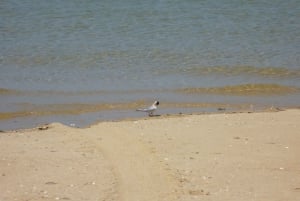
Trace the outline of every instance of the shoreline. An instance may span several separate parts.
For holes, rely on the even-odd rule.
[[[103,119],[98,119],[92,120],[82,125],[74,123],[66,123],[59,121],[52,121],[37,123],[32,123],[32,126],[24,126],[20,128],[4,129],[0,129],[1,132],[8,132],[20,130],[37,129],[37,128],[49,125],[53,123],[59,123],[63,125],[68,127],[79,128],[88,128],[94,125],[105,122],[110,122],[135,121],[149,119],[153,118],[156,119],[180,117],[191,116],[196,115],[223,114],[229,114],[250,113],[273,112],[285,111],[287,110],[300,109],[298,106],[290,107],[258,106],[254,110],[254,106],[246,104],[239,104],[233,105],[222,103],[217,104],[197,103],[182,104],[188,107],[194,109],[200,105],[204,107],[197,108],[200,110],[193,112],[178,112],[157,114],[152,117],[148,117],[145,113],[136,112],[136,111],[131,112],[131,114],[139,114],[137,115],[131,115],[131,117],[126,116]],[[31,118],[42,117],[49,117],[49,119],[58,118],[58,114],[54,114],[50,115],[51,111],[46,114],[41,114],[39,115],[35,112],[27,112],[29,115],[29,117],[22,116],[10,119],[3,119],[2,120],[0,116],[0,121],[13,121],[20,118],[22,123],[22,118],[29,118],[30,119],[30,115],[37,114]],[[134,108],[140,107],[141,103],[133,103]],[[90,114],[87,112],[81,112],[79,111],[77,115]],[[178,103],[172,103],[173,106],[181,108]],[[71,114],[61,114],[62,116]]]
[[[295,201],[300,199],[300,174],[299,170],[300,162],[298,155],[300,148],[299,132],[300,109],[289,109],[284,111],[269,112],[208,114],[200,115],[162,116],[160,117],[118,121],[119,122],[101,122],[86,128],[75,128],[56,123],[41,126],[37,128],[0,132],[0,145],[3,149],[0,154],[0,200],[99,200],[114,201],[163,200],[167,201],[214,200],[263,200],[270,201],[288,200]]]

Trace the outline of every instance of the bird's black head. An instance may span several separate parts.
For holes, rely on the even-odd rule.
[[[159,101],[155,101],[154,105],[157,105],[155,106],[159,105]]]

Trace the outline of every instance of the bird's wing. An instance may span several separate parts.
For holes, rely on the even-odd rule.
[[[156,108],[156,107],[152,105],[153,106],[148,107],[150,108],[141,109],[137,109],[137,111],[149,112],[153,112]]]

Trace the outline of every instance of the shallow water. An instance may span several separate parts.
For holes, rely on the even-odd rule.
[[[142,107],[157,99],[162,102],[159,114],[185,112],[214,112],[225,105],[232,110],[238,110],[241,105],[258,108],[267,107],[299,107],[300,97],[299,91],[300,85],[300,2],[296,0],[212,1],[178,0],[172,1],[162,0],[138,1],[134,0],[98,1],[69,1],[5,0],[0,3],[0,71],[0,129],[7,129],[33,126],[39,123],[55,121],[87,125],[95,121],[137,117],[144,115],[134,111],[135,107]]]

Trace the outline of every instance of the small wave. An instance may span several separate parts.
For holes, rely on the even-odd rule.
[[[65,115],[76,115],[86,113],[101,111],[112,110],[116,110],[135,109],[143,105],[145,103],[142,101],[137,101],[135,102],[115,103],[87,104],[83,103],[57,104],[31,104],[29,103],[19,104],[20,107],[23,108],[18,111],[10,112],[0,112],[0,120],[6,120],[20,117],[39,116]]]
[[[15,95],[21,93],[19,91],[11,89],[1,88],[0,89],[0,95]]]
[[[92,96],[103,95],[112,94],[116,95],[129,94],[134,94],[153,93],[157,93],[161,92],[162,93],[170,91],[171,90],[165,89],[143,89],[123,90],[110,90],[112,91],[104,90],[91,90],[73,91],[53,90],[20,90],[4,88],[0,88],[0,95],[24,95],[29,96],[27,95],[36,96],[54,96],[52,95],[59,96]]]
[[[175,91],[190,94],[197,94],[201,93],[206,94],[210,94],[231,95],[241,95],[245,96],[250,95],[282,95],[300,92],[300,89],[295,87],[285,86],[280,85],[276,84],[245,84],[241,85],[227,86],[222,87],[200,88],[189,88],[179,89]]]
[[[186,71],[187,73],[191,73],[195,75],[212,75],[217,74],[229,76],[237,76],[241,75],[242,76],[244,75],[249,76],[254,75],[263,77],[280,78],[299,78],[300,76],[300,69],[292,69],[281,67],[265,67],[243,66],[215,66],[213,67],[197,67],[187,68]]]

